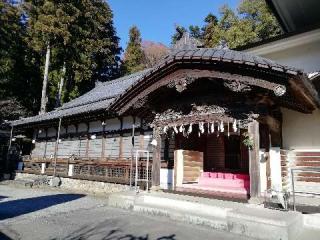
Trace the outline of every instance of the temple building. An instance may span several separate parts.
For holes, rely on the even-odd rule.
[[[281,190],[286,180],[281,170],[281,156],[285,150],[290,149],[290,141],[283,136],[290,122],[284,120],[288,111],[305,117],[318,110],[320,103],[317,91],[306,74],[300,69],[284,65],[249,53],[230,50],[224,47],[212,49],[202,48],[186,34],[172,51],[156,67],[108,82],[97,84],[95,88],[82,96],[67,103],[51,112],[28,118],[21,119],[12,123],[13,133],[22,131],[29,136],[33,144],[32,151],[23,157],[23,172],[128,184],[135,176],[135,163],[136,149],[151,153],[150,170],[146,173],[146,155],[142,152],[138,154],[139,178],[150,177],[150,182],[153,189],[163,188],[179,192],[207,193],[227,195],[239,198],[259,197],[268,189],[273,188]]]

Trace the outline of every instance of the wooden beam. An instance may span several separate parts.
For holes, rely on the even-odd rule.
[[[157,145],[155,146],[153,146],[153,150],[152,167],[152,189],[155,190],[159,190],[160,188],[160,177],[161,159],[161,137],[158,129],[154,129],[153,138],[154,139],[157,141]]]
[[[306,94],[305,89],[305,88],[300,85],[302,84],[297,83],[297,79],[295,78],[290,78],[289,81],[290,86],[293,91],[293,94],[296,98],[297,99],[304,103],[305,107],[311,111],[315,110],[317,108],[317,104],[314,101],[310,95]]]
[[[254,121],[248,124],[248,131],[249,135],[253,140],[254,146],[253,144],[253,148],[249,150],[249,164],[250,184],[250,198],[258,198],[260,194],[260,167],[259,150],[260,146],[259,141],[259,123],[256,121]]]
[[[105,157],[105,148],[106,136],[105,131],[106,125],[104,124],[103,124],[102,128],[103,126],[102,141],[102,145],[101,154],[101,158],[104,159]],[[105,120],[100,121],[103,123]]]

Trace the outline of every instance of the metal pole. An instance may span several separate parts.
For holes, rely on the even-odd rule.
[[[146,186],[146,190],[149,191],[149,162],[150,156],[149,155],[149,151],[147,151],[147,159],[146,174],[146,178],[147,182]]]
[[[136,161],[136,165],[135,170],[136,168],[135,177],[135,191],[138,192],[137,184],[138,180],[138,150],[136,153],[135,161],[136,159],[135,163]]]
[[[57,155],[58,147],[60,135],[60,131],[61,127],[62,118],[59,118],[59,122],[58,129],[57,138],[55,147],[54,158],[54,170],[53,177],[57,176],[56,175],[56,171]]]
[[[133,124],[132,127],[132,141],[131,156],[130,171],[130,188],[132,188],[132,173],[134,153],[134,144],[135,128],[135,124]]]
[[[291,169],[291,182],[292,186],[293,200],[293,210],[296,211],[295,198],[295,194],[294,179],[294,169]]]
[[[9,144],[7,152],[6,167],[6,171],[10,170],[9,169],[9,157],[12,144],[13,132],[13,125],[11,128],[10,137]]]

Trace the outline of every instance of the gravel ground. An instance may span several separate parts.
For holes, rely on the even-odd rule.
[[[216,240],[231,239],[246,239],[233,234],[214,231],[203,227],[174,222],[170,219],[140,215],[136,213],[108,207],[105,198],[101,197],[86,196],[81,194],[73,194],[69,192],[61,192],[53,190],[36,189],[22,188],[4,185],[0,185],[0,239],[24,239],[28,240],[63,239],[73,240],[78,239],[132,240],[174,240],[183,239],[187,240],[204,239]]]

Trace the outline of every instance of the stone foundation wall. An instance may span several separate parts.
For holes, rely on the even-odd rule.
[[[61,176],[60,181],[61,179],[61,185],[58,187],[62,189],[74,190],[83,192],[88,193],[112,193],[126,191],[130,189],[129,185],[124,185],[111,183],[101,182],[95,181],[83,180],[68,178],[62,178]],[[17,173],[15,177],[15,180],[34,180],[44,178],[50,178],[50,176],[31,174],[21,173]]]

